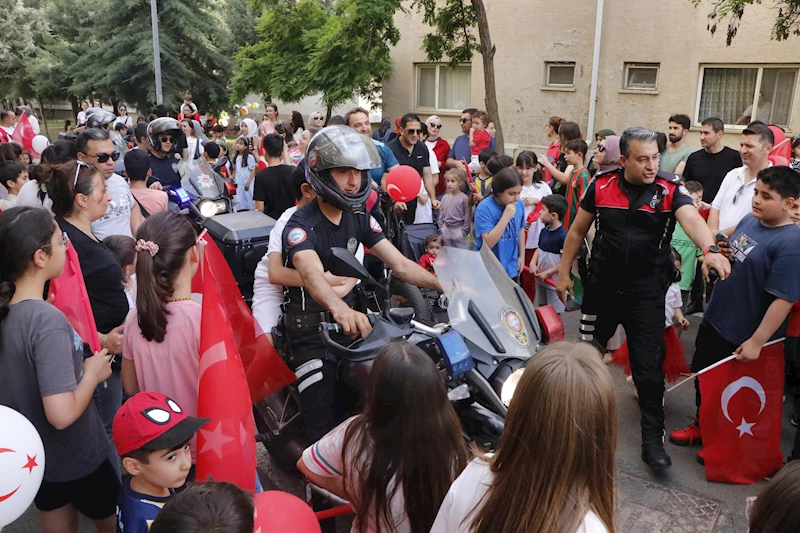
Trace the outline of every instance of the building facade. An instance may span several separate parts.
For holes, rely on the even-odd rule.
[[[726,46],[724,23],[713,37],[707,30],[709,3],[702,3],[696,9],[690,0],[564,0],[557,2],[506,0],[486,1],[492,39],[496,48],[495,67],[499,110],[508,152],[547,145],[546,124],[553,114],[577,122],[583,132],[610,128],[620,134],[628,126],[641,125],[666,132],[670,114],[683,113],[692,117],[691,145],[699,148],[699,123],[705,118],[718,115],[726,124],[725,143],[736,147],[745,111],[766,123],[781,125],[789,135],[800,132],[800,36],[780,43],[769,39],[777,9],[768,5],[748,6],[732,46]],[[392,78],[383,85],[383,115],[394,117],[413,110],[424,118],[434,113],[443,119],[445,138],[453,138],[460,133],[458,120],[463,107],[485,108],[483,74],[480,53],[471,62],[451,70],[443,64],[429,63],[421,48],[423,37],[430,32],[417,12],[398,13],[394,19],[403,37],[391,53],[395,64]],[[595,109],[591,110],[593,68],[597,71]]]

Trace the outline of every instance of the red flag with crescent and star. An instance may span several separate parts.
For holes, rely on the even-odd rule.
[[[203,272],[209,271],[220,293],[224,296],[225,314],[244,367],[252,403],[256,403],[297,379],[294,373],[287,367],[255,320],[251,310],[244,301],[237,283],[223,255],[211,236],[205,231],[198,242],[202,242],[204,268],[198,270],[192,281],[192,292],[203,293]]]
[[[251,491],[255,490],[256,461],[255,430],[251,401],[244,368],[229,323],[224,301],[210,264],[206,261],[202,268],[202,303],[198,403],[198,416],[212,420],[197,432],[197,481],[205,481],[209,479],[234,483],[243,489]]]
[[[782,467],[783,455],[780,448],[782,421],[782,399],[784,388],[784,346],[782,342],[764,346],[758,359],[750,362],[730,361],[699,376],[701,394],[700,421],[706,476],[709,481],[745,484],[751,484],[772,474]]]
[[[89,345],[93,353],[101,351],[101,344],[98,338],[96,325],[82,273],[78,256],[74,246],[68,245],[66,252],[66,259],[62,273],[59,277],[51,280],[49,288],[49,296],[53,297],[52,304],[62,312],[83,341]]]
[[[12,140],[20,144],[25,151],[32,152],[33,150],[32,143],[33,139],[36,135],[29,121],[28,115],[24,112],[20,116],[20,118],[11,136]]]

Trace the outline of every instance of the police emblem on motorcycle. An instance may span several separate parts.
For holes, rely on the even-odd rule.
[[[306,232],[300,228],[294,228],[288,233],[287,238],[287,242],[289,246],[294,246],[299,244],[306,240],[307,236]]]
[[[347,247],[348,251],[352,254],[355,255],[356,252],[358,247],[358,242],[356,238],[352,237],[348,240]]]
[[[525,330],[525,326],[521,317],[517,311],[510,307],[504,307],[500,312],[500,324],[507,335],[518,345],[522,347],[526,347],[530,344]]]
[[[315,151],[311,151],[308,155],[308,165],[313,168],[317,166],[318,158],[318,157]]]
[[[211,177],[207,174],[202,174],[198,179],[198,186],[201,188],[211,188],[213,187],[213,183]]]

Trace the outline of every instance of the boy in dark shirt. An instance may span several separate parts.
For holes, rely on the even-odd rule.
[[[691,370],[695,373],[735,353],[740,361],[751,361],[758,358],[764,344],[785,334],[786,319],[792,307],[800,298],[800,269],[796,268],[800,260],[800,228],[793,223],[790,214],[796,201],[800,196],[800,177],[788,167],[773,166],[759,172],[752,202],[753,211],[738,224],[730,240],[732,270],[730,276],[716,285],[695,342],[696,349]],[[679,445],[689,445],[700,442],[699,419],[695,420],[688,428],[670,433],[670,441]],[[699,411],[701,399],[699,385],[696,380],[696,403]]]
[[[131,476],[125,478],[118,497],[117,510],[117,531],[128,533],[147,533],[154,519],[164,505],[186,481],[192,465],[189,442],[198,430],[210,420],[187,416],[179,405],[163,394],[155,392],[139,392],[127,400],[116,414],[113,426],[113,440],[124,467]]]
[[[294,190],[292,186],[292,178],[295,166],[282,164],[282,156],[284,148],[283,138],[278,133],[265,135],[263,145],[266,155],[268,167],[256,173],[253,196],[255,203],[255,210],[261,211],[277,221],[285,210],[294,206],[296,202]]]

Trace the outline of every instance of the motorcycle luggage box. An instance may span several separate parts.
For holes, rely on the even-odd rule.
[[[202,224],[219,247],[230,267],[242,293],[247,302],[252,301],[255,270],[259,262],[267,251],[270,233],[275,224],[275,220],[261,212],[253,211],[245,211],[236,213],[222,214],[206,219]]]

